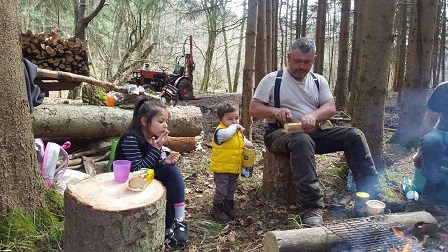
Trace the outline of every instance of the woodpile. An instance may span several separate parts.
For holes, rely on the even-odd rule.
[[[73,37],[67,38],[62,37],[60,34],[54,32],[50,33],[40,33],[34,34],[29,30],[24,33],[21,36],[22,49],[23,57],[35,64],[40,68],[58,71],[62,71],[74,73],[82,75],[87,75],[89,71],[88,68],[87,45],[78,38]]]

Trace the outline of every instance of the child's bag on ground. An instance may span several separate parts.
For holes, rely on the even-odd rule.
[[[65,149],[69,148],[71,144],[69,141],[65,142],[62,146],[56,143],[50,142],[49,141],[45,147],[43,140],[38,137],[35,141],[35,149],[37,154],[38,160],[38,164],[40,168],[42,174],[47,184],[52,187],[60,180],[68,166],[69,158],[68,154]]]

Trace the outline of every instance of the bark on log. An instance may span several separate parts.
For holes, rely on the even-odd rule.
[[[125,132],[132,120],[132,110],[122,109],[114,107],[83,105],[39,105],[31,115],[33,122],[33,129],[35,138],[75,137],[118,137]],[[170,136],[177,137],[191,137],[200,135],[202,128],[202,114],[199,107],[191,106],[178,106],[176,107],[169,107],[170,117],[168,128],[170,131]]]
[[[166,143],[164,145],[174,151],[181,152],[191,151],[195,150],[198,144],[196,137],[170,137]]]
[[[157,252],[164,251],[165,221],[165,189],[159,181],[153,180],[147,188],[141,192],[130,191],[125,189],[125,183],[116,183],[113,178],[113,173],[103,173],[68,186],[64,194],[65,219],[64,224],[64,251],[68,252],[87,251],[103,252],[118,251],[150,251]]]
[[[315,227],[313,228],[297,229],[293,230],[277,231],[270,231],[265,234],[264,239],[264,252],[294,252],[298,251],[305,252],[322,252],[331,251],[338,245],[344,241],[325,227]],[[415,212],[395,214],[389,214],[371,217],[391,227],[398,227],[402,226],[411,230],[417,222],[425,222],[424,226],[416,231],[414,232],[420,232],[420,235],[432,235],[436,233],[438,228],[438,224],[436,219],[432,215],[425,211]]]
[[[264,159],[264,163],[262,185],[262,191],[266,198],[270,200],[280,202],[297,203],[299,199],[299,193],[296,186],[293,178],[292,173],[289,154],[277,153],[271,153],[267,150],[263,153]]]

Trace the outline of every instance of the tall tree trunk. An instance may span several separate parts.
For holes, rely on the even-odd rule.
[[[273,57],[272,61],[273,61],[272,65],[272,69],[273,71],[277,69],[278,69],[278,28],[279,22],[278,24],[279,8],[279,0],[272,0],[273,12],[273,23],[272,21],[273,26],[273,30],[272,43],[273,43],[272,50],[274,52],[272,56]]]
[[[225,57],[226,69],[227,83],[228,85],[227,90],[228,92],[232,92],[232,82],[230,70],[230,66],[228,50],[228,43],[226,35],[225,26],[225,11],[223,7],[223,11],[222,30],[224,42]]]
[[[441,20],[444,19],[441,15],[442,13],[443,0],[439,0],[439,4],[437,14],[436,24],[434,36],[434,42],[432,54],[432,60],[431,64],[432,72],[432,88],[435,88],[438,84],[439,83],[437,69],[438,63],[438,59],[439,43],[440,27],[442,23]]]
[[[302,6],[302,24],[301,33],[301,37],[306,37],[307,21],[307,16],[308,4],[308,0],[304,0]]]
[[[84,42],[86,42],[86,32],[88,24],[92,21],[94,17],[96,17],[103,7],[104,7],[106,0],[100,0],[97,6],[94,11],[87,16],[85,16],[86,8],[86,0],[73,0],[74,9],[75,23],[75,37],[79,38]],[[72,99],[76,99],[80,98],[80,96],[82,85],[76,87],[72,90],[70,90],[67,98]]]
[[[354,106],[357,102],[357,93],[358,95],[357,88],[358,90],[356,79],[358,68],[360,45],[359,47],[360,41],[360,35],[362,28],[359,24],[363,18],[363,17],[360,11],[363,7],[365,1],[361,0],[354,0],[354,17],[353,26],[352,45],[351,58],[349,70],[349,79],[348,83],[349,97],[349,102],[348,106],[347,111],[352,116]]]
[[[358,25],[365,27],[359,35],[361,43],[360,47],[359,70],[357,76],[356,81],[363,84],[358,86],[358,102],[354,108],[352,118],[352,126],[359,128],[364,132],[368,141],[373,159],[378,170],[384,170],[384,165],[382,155],[383,133],[384,111],[388,85],[388,77],[389,53],[391,49],[393,41],[393,18],[395,10],[395,1],[388,0],[366,1],[360,11],[364,17]],[[382,27],[382,29],[373,29],[378,26]]]
[[[406,0],[402,1],[404,2],[398,4],[399,10],[398,34],[396,50],[397,51],[394,75],[393,86],[393,90],[399,93],[397,103],[401,103],[403,88],[403,84],[405,71],[406,55],[406,50],[407,26],[408,28],[407,21],[408,5]]]
[[[241,24],[239,40],[238,48],[237,59],[235,70],[234,80],[233,84],[233,88],[232,92],[237,92],[238,87],[240,70],[241,60],[241,56],[242,46],[244,34],[245,22],[245,17],[247,20],[247,5],[246,0],[244,0],[243,3],[243,18]]]
[[[203,7],[207,13],[207,18],[206,16],[207,21],[208,39],[207,49],[205,57],[204,68],[204,74],[200,90],[206,92],[208,89],[211,70],[211,66],[213,58],[215,47],[217,36],[218,35],[217,28],[217,20],[219,12],[219,6],[217,1],[213,0],[208,0],[203,2]]]
[[[19,37],[18,10],[17,1],[9,0],[4,0],[0,9],[0,22],[4,28],[0,37],[0,62],[2,66],[0,69],[0,86],[2,90],[0,97],[2,101],[0,105],[0,111],[2,115],[2,119],[0,125],[0,132],[2,132],[2,140],[0,146],[0,193],[0,215],[5,214],[9,208],[16,208],[22,211],[33,215],[40,207],[44,206],[44,193],[46,185],[37,165],[37,160],[34,148],[34,140],[30,114],[30,110],[24,76],[24,69],[22,61],[22,54]]]
[[[317,59],[315,63],[314,64],[313,71],[320,74],[323,74],[324,59],[325,49],[325,35],[326,19],[326,15],[327,1],[325,0],[318,0],[318,8],[316,22],[316,49]]]
[[[301,29],[301,20],[302,8],[302,4],[303,0],[296,0],[296,18],[295,33],[295,37],[298,38],[300,37]]]
[[[405,82],[405,88],[403,92],[403,101],[399,117],[399,121],[398,128],[394,136],[395,140],[400,144],[404,146],[408,146],[408,144],[415,143],[418,139],[419,128],[423,118],[425,110],[425,100],[426,102],[430,81],[430,74],[431,58],[437,12],[438,4],[438,0],[417,0],[414,7],[413,21],[411,26],[410,37],[406,67]]]
[[[246,128],[245,135],[248,139],[252,139],[252,129],[253,119],[249,115],[249,105],[253,95],[254,85],[255,59],[255,55],[256,49],[255,49],[257,33],[257,10],[258,12],[257,0],[248,0],[248,13],[247,18],[246,41],[245,60],[243,76],[242,108],[241,115],[241,120],[242,126]]]
[[[333,72],[334,74],[333,68],[335,51],[335,47],[336,27],[336,22],[337,24],[336,15],[336,0],[332,0],[334,8],[333,9],[333,19],[328,28],[331,33],[330,34],[331,43],[329,48],[328,51],[329,56],[330,54],[329,60],[328,75],[327,80],[329,84],[330,88],[332,88],[333,78]]]
[[[258,0],[258,8],[257,25],[257,29],[256,50],[255,59],[257,63],[257,66],[255,70],[255,89],[263,77],[267,74],[266,43],[266,0]]]
[[[273,61],[272,59],[275,52],[271,49],[273,49],[273,36],[272,38],[273,32],[273,23],[272,25],[274,19],[273,18],[273,2],[271,1],[267,1],[266,4],[266,50],[267,68],[267,72],[269,72],[273,71]]]
[[[445,69],[445,62],[446,42],[446,34],[447,18],[442,18],[443,22],[441,36],[440,54],[440,58],[439,60],[440,64],[440,68],[441,70],[439,74],[439,81],[444,81],[446,80]],[[443,17],[446,17],[447,13],[447,6],[446,0],[445,0],[443,4]]]
[[[350,10],[351,0],[341,0],[341,17],[339,37],[339,47],[338,49],[339,53],[338,58],[338,62],[337,79],[335,87],[336,107],[339,110],[347,105],[348,95],[348,73],[349,39],[350,15]]]

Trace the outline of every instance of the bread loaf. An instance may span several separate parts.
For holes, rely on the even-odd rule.
[[[142,190],[153,180],[154,176],[154,170],[152,169],[144,169],[144,171],[138,171],[135,177],[132,177],[129,181],[129,187],[135,189],[140,189]]]

